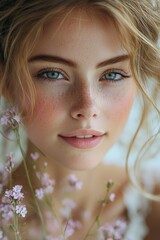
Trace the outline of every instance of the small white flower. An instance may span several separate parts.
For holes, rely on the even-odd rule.
[[[26,216],[27,212],[26,206],[24,205],[17,205],[15,210],[16,212],[16,214],[18,214],[24,218]]]
[[[115,193],[111,193],[109,197],[109,199],[112,203],[115,199],[115,195],[116,197]]]
[[[44,166],[45,168],[49,165],[48,164],[47,162],[44,162]]]
[[[72,209],[74,209],[76,207],[76,203],[71,199],[70,198],[67,198],[63,199],[62,203],[63,205]]]
[[[35,153],[31,153],[30,155],[32,159],[36,161],[39,157],[39,153],[37,152],[33,152]]]
[[[36,197],[40,200],[43,199],[44,195],[44,191],[41,187],[40,189],[36,189],[35,192]]]
[[[76,189],[80,190],[82,188],[83,182],[77,178],[74,174],[70,174],[72,175],[69,175],[67,181],[68,179],[68,183],[69,185],[67,189],[68,191],[72,191]]]

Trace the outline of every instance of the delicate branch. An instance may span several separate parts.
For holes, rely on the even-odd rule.
[[[23,158],[23,163],[26,175],[30,190],[31,190],[32,195],[37,211],[41,221],[42,229],[42,240],[45,240],[46,232],[45,226],[43,218],[40,207],[39,206],[37,199],[36,199],[32,184],[30,178],[28,169],[25,158],[25,154],[21,145],[18,129],[15,130],[17,138],[17,142],[20,148],[21,153]]]
[[[94,220],[90,226],[87,232],[84,237],[84,240],[87,240],[90,235],[92,235],[92,230],[93,230],[95,225],[97,224],[99,228],[100,223],[101,222],[99,222],[102,211],[102,210],[104,207],[104,205],[107,206],[105,205],[111,201],[110,199],[110,195],[109,195],[112,188],[114,184],[111,179],[107,184],[106,187],[106,194],[103,200],[99,202],[101,203],[101,205],[98,213]]]

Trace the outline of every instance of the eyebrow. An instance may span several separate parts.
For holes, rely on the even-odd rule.
[[[28,62],[31,63],[31,62],[40,61],[53,62],[57,63],[61,63],[67,65],[71,67],[77,67],[77,66],[76,62],[73,61],[69,59],[58,56],[48,55],[43,54],[45,55],[36,55],[30,58]],[[125,61],[129,59],[129,55],[128,54],[125,54],[121,55],[111,58],[99,63],[96,67],[97,68],[103,67],[111,64],[116,64],[116,63]]]

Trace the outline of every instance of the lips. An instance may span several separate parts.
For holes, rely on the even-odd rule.
[[[81,129],[77,130],[70,132],[59,135],[60,138],[72,146],[76,148],[81,148],[83,149],[92,148],[96,146],[100,143],[103,138],[105,134],[105,133],[91,129]]]

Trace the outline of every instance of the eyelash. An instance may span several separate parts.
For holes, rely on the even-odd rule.
[[[111,69],[107,71],[105,71],[102,75],[101,80],[102,80],[106,81],[104,80],[115,83],[125,79],[128,78],[130,78],[130,75],[128,75],[125,73],[124,72],[124,71],[117,69]],[[102,78],[106,75],[108,74],[111,74],[120,75],[120,78],[115,80],[109,79],[109,80]]]
[[[36,79],[51,81],[55,81],[63,79],[68,80],[68,78],[64,72],[60,69],[56,69],[56,68],[53,69],[47,68],[44,69],[38,72],[38,75],[37,73],[35,77],[38,78]],[[60,74],[63,75],[63,78],[57,79],[50,78],[42,76],[44,75],[42,74],[48,73],[49,73],[49,72],[53,74],[54,73],[58,73],[60,76]]]
[[[68,76],[67,78],[66,75],[61,69],[57,69],[55,68],[53,69],[47,68],[45,69],[44,69],[38,72],[35,77],[38,79],[42,80],[53,81],[58,81],[63,79],[68,80]],[[106,71],[103,73],[101,78],[100,79],[100,80],[107,81],[115,83],[119,81],[126,79],[124,78],[128,78],[131,77],[122,71],[117,69],[111,69],[107,71]],[[64,76],[62,77],[64,78],[55,78],[55,79],[47,77],[45,77],[42,75],[47,73],[51,73],[53,74],[57,73],[58,76],[57,77],[60,75]],[[119,75],[121,77],[117,79],[105,79],[105,77],[104,76],[108,74],[114,74],[115,76]]]

